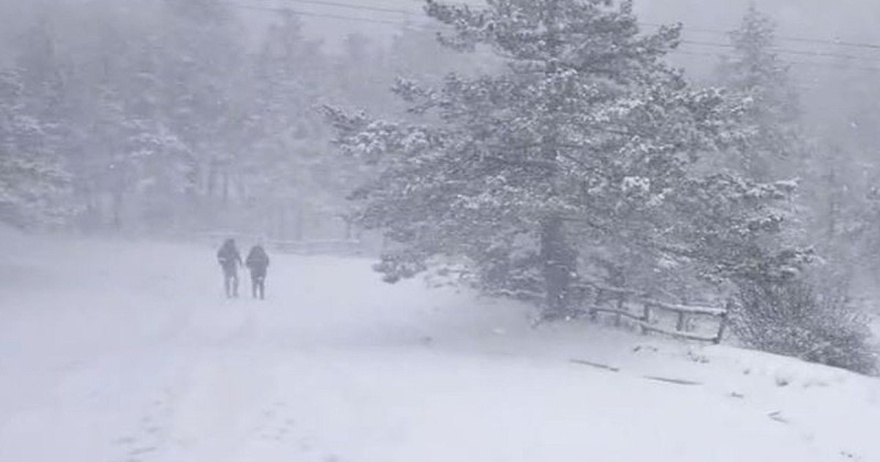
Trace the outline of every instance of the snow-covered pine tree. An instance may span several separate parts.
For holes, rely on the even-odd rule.
[[[789,68],[774,51],[776,26],[771,19],[759,11],[753,2],[745,14],[739,27],[730,33],[732,53],[723,57],[718,69],[719,81],[727,88],[741,94],[750,100],[744,119],[754,132],[745,145],[741,147],[733,167],[737,168],[749,178],[760,181],[778,180],[795,176],[803,166],[805,145],[799,132],[798,121],[800,113],[797,91],[788,76]]]
[[[457,51],[488,51],[507,64],[502,73],[469,78],[450,73],[439,90],[423,88],[414,82],[400,81],[395,90],[411,105],[411,113],[423,116],[419,123],[392,123],[330,109],[329,115],[339,131],[338,144],[346,151],[378,165],[383,174],[355,194],[365,202],[359,219],[366,228],[383,229],[395,246],[378,266],[390,281],[417,274],[438,258],[461,258],[475,270],[479,287],[493,293],[538,293],[548,317],[568,316],[577,298],[578,249],[590,241],[582,235],[620,236],[628,246],[648,246],[673,236],[658,227],[670,218],[671,196],[688,191],[680,187],[696,157],[735,140],[737,108],[715,91],[694,91],[661,58],[678,43],[678,27],[664,27],[652,34],[641,34],[629,0],[616,7],[604,0],[493,0],[483,9],[428,1],[427,13],[453,30],[440,41]]]
[[[123,119],[117,122],[120,126],[122,138],[119,154],[131,165],[134,179],[132,187],[137,196],[137,224],[146,230],[167,232],[173,229],[178,230],[188,210],[182,206],[186,191],[192,187],[191,179],[192,166],[196,163],[191,146],[184,141],[173,125],[174,114],[168,114],[163,106],[163,96],[169,85],[161,75],[163,58],[168,51],[155,46],[153,39],[140,30],[129,42],[127,53],[119,56],[121,71],[114,84],[123,100]]]
[[[794,207],[789,200],[795,192],[796,178],[805,164],[806,144],[800,132],[798,96],[788,76],[788,68],[774,52],[775,25],[752,4],[738,28],[730,33],[732,52],[723,58],[718,69],[718,80],[726,90],[729,102],[738,101],[738,134],[715,155],[704,156],[696,165],[703,178],[690,178],[683,189],[691,192],[673,196],[678,212],[674,223],[669,223],[689,249],[689,254],[699,255],[701,260],[715,266],[712,272],[727,279],[778,280],[792,277],[809,258],[809,252],[792,248],[796,240],[783,235],[783,223],[793,219]]]
[[[738,163],[732,165],[750,181],[763,181],[798,176],[807,178],[806,193],[800,195],[802,210],[813,209],[813,216],[797,216],[797,205],[789,202],[788,207],[770,207],[771,215],[752,223],[759,227],[779,228],[783,221],[822,223],[825,217],[817,217],[815,211],[825,209],[821,205],[828,204],[828,227],[819,234],[808,229],[800,235],[780,234],[770,239],[754,233],[734,231],[741,237],[731,240],[740,244],[727,248],[721,244],[712,247],[721,254],[718,262],[735,262],[732,273],[736,288],[737,301],[733,315],[733,330],[741,341],[752,347],[867,373],[875,371],[875,356],[868,344],[870,333],[863,317],[853,308],[848,296],[849,284],[846,258],[840,259],[833,246],[835,222],[839,215],[839,199],[833,191],[836,165],[830,162],[831,174],[824,179],[829,165],[827,157],[817,164],[810,165],[807,144],[799,126],[798,96],[788,77],[788,68],[774,52],[775,24],[751,4],[739,28],[730,34],[734,52],[720,65],[720,76],[727,87],[747,97],[749,103],[743,119],[752,132],[736,150]],[[793,242],[815,241],[827,264],[805,273],[799,270],[811,259],[809,253],[788,248]],[[763,195],[771,191],[757,189],[756,193]],[[852,241],[848,238],[845,247],[852,247]]]
[[[168,231],[181,217],[182,192],[186,187],[185,171],[193,162],[189,147],[183,144],[169,122],[173,115],[165,111],[164,96],[171,84],[162,74],[163,64],[174,61],[171,57],[176,51],[163,47],[154,32],[160,5],[145,11],[135,20],[124,7],[106,2],[81,6],[83,17],[73,15],[57,20],[72,24],[70,30],[77,30],[88,24],[87,32],[61,36],[56,40],[65,45],[58,54],[64,78],[62,101],[66,101],[57,124],[64,127],[63,141],[57,144],[64,153],[72,175],[73,199],[80,209],[75,221],[82,230],[108,229],[132,231],[149,229]]]
[[[47,223],[61,217],[60,196],[63,192],[67,177],[54,153],[45,143],[46,135],[43,124],[37,117],[29,113],[23,97],[23,87],[19,73],[11,71],[1,71],[0,76],[0,222],[17,227],[29,227]]]

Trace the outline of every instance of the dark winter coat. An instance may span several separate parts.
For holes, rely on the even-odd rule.
[[[255,245],[250,250],[246,260],[246,265],[252,272],[260,274],[265,274],[266,270],[269,265],[269,258],[263,247],[259,245]]]
[[[233,240],[227,240],[220,249],[217,254],[218,261],[226,272],[232,272],[236,271],[237,267],[243,263],[239,252]]]

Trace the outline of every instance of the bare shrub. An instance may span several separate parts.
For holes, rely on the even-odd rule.
[[[748,346],[767,352],[800,358],[804,360],[847,369],[864,374],[877,374],[877,357],[870,344],[871,333],[867,325],[867,319],[852,307],[845,296],[838,294],[819,294],[813,286],[801,279],[786,282],[762,283],[749,282],[739,284],[738,302],[733,313],[733,331]]]

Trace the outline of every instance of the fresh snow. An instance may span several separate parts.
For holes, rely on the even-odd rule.
[[[494,302],[446,289],[432,291],[416,280],[390,286],[381,282],[366,259],[272,255],[266,301],[225,300],[211,246],[132,242],[58,241],[29,238],[5,232],[0,277],[0,462],[242,462],[246,461],[387,462],[744,461],[748,462],[880,461],[880,388],[877,380],[834,369],[730,347],[705,347],[586,324],[529,328],[529,311],[515,304]]]

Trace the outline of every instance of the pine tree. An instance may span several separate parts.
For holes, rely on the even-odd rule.
[[[735,261],[738,267],[734,272],[736,302],[733,317],[733,328],[742,342],[758,349],[866,372],[874,369],[874,359],[867,342],[869,330],[850,304],[846,295],[849,288],[847,265],[835,260],[834,236],[841,205],[838,180],[838,166],[827,158],[811,164],[810,151],[799,126],[798,97],[788,76],[788,68],[775,53],[775,24],[752,4],[743,19],[741,26],[730,34],[734,52],[720,67],[722,79],[727,87],[747,97],[748,104],[744,120],[752,133],[734,152],[739,154],[733,166],[750,181],[761,181],[800,177],[800,204],[772,205],[771,214],[753,222],[756,227],[781,229],[784,221],[812,222],[819,226],[800,235],[776,233],[769,240],[766,234],[741,233],[736,245],[726,250],[721,244],[714,248],[733,257],[721,260]],[[812,252],[790,249],[791,243],[816,242],[826,264],[821,268],[811,268],[807,265],[812,259]],[[811,215],[797,215],[798,205],[807,205],[800,210],[812,210]],[[852,241],[847,238],[845,248],[852,248]]]
[[[650,36],[641,33],[629,0],[615,8],[601,0],[495,0],[483,10],[428,1],[427,14],[454,30],[440,39],[445,45],[458,51],[489,50],[507,64],[504,72],[472,78],[450,73],[437,91],[403,80],[395,89],[410,105],[411,113],[425,116],[420,123],[392,123],[330,109],[330,116],[339,131],[339,145],[348,152],[380,166],[381,177],[356,193],[365,205],[359,218],[365,227],[384,230],[397,247],[384,256],[379,268],[390,281],[416,274],[438,259],[461,258],[476,270],[477,285],[493,293],[538,293],[549,317],[568,316],[577,298],[578,250],[624,234],[623,241],[632,248],[639,240],[661,241],[650,237],[670,215],[672,191],[678,191],[696,157],[734,139],[736,107],[715,91],[690,91],[680,74],[663,63],[663,55],[678,44],[678,27],[665,27]]]
[[[724,86],[746,101],[743,120],[749,133],[730,153],[723,166],[732,169],[747,180],[755,182],[781,181],[792,197],[796,183],[801,183],[806,174],[810,152],[807,140],[801,130],[799,96],[789,76],[789,68],[776,53],[776,24],[751,3],[739,27],[729,34],[733,52],[728,56],[724,57],[718,69],[719,79]],[[767,260],[772,252],[781,252],[791,242],[805,243],[809,240],[791,233],[795,227],[789,226],[790,234],[777,236],[773,241],[765,239],[760,243],[743,241],[743,245],[752,249],[753,258],[759,259],[762,252]],[[792,202],[782,202],[772,208],[776,228],[784,221],[796,221],[802,218],[797,215],[797,206]],[[756,282],[762,275],[754,272],[752,279]],[[770,280],[775,278],[765,275]]]
[[[720,81],[726,87],[743,95],[749,99],[746,120],[754,131],[747,144],[739,148],[738,165],[734,165],[750,178],[760,181],[777,180],[794,176],[802,169],[805,145],[798,129],[798,121],[800,114],[797,92],[789,78],[789,68],[774,51],[776,25],[752,3],[743,18],[740,27],[729,34],[733,52],[724,58],[718,69]]]
[[[19,73],[4,70],[0,75],[0,222],[17,227],[31,227],[55,221],[61,216],[60,198],[64,191],[66,176],[57,157],[45,143],[46,133],[43,123],[34,115],[29,113],[24,100],[23,87]]]

